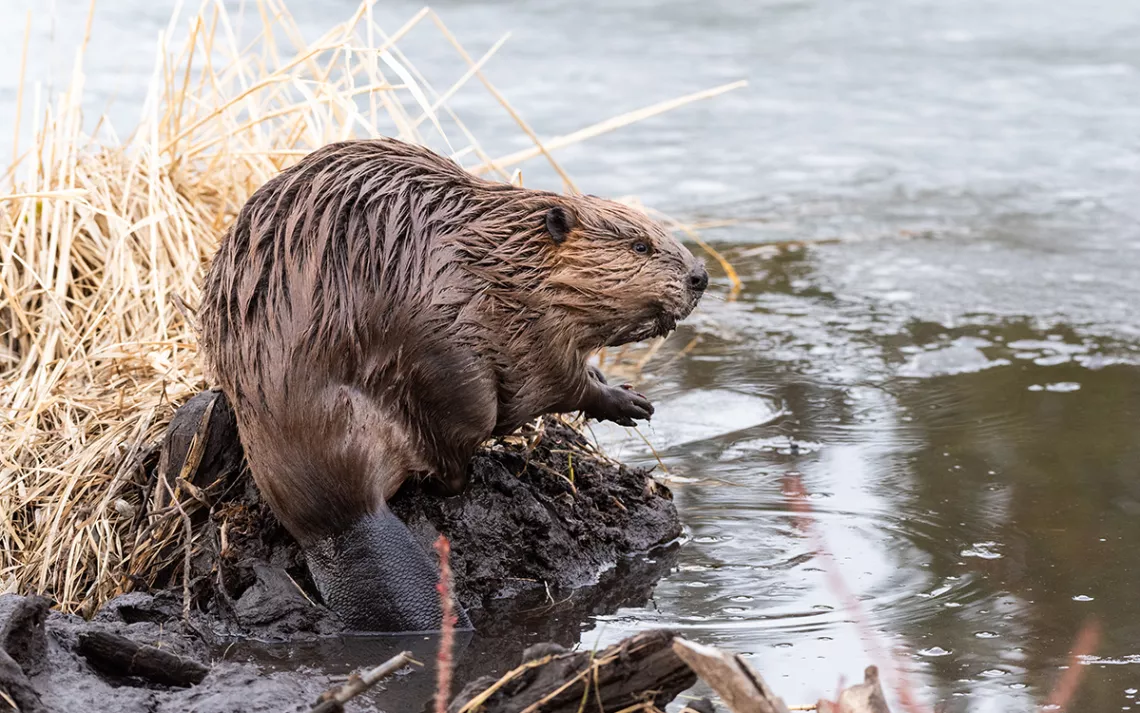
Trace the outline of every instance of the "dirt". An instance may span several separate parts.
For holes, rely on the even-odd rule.
[[[298,546],[272,516],[243,467],[228,405],[216,392],[203,392],[176,416],[168,447],[155,473],[179,472],[195,429],[207,446],[191,479],[205,505],[191,514],[197,534],[188,580],[178,556],[147,591],[135,591],[108,602],[90,621],[50,610],[46,598],[0,596],[0,686],[23,711],[111,710],[212,712],[307,711],[320,693],[353,668],[378,664],[398,645],[415,647],[420,660],[432,660],[435,642],[422,636],[411,642],[343,636],[339,619],[321,604],[308,578]],[[411,482],[390,503],[426,549],[442,534],[450,538],[456,595],[472,617],[476,632],[458,637],[455,685],[500,669],[537,640],[575,646],[587,616],[647,602],[657,579],[668,570],[681,529],[669,490],[645,471],[624,467],[595,452],[581,434],[559,421],[548,421],[540,428],[481,451],[470,464],[471,488],[459,497],[443,499],[428,495]],[[200,670],[195,661],[210,668],[203,681],[183,687],[157,683],[155,675],[133,669],[118,671],[80,645],[81,639],[113,635],[184,658],[166,669]],[[381,694],[353,702],[357,710],[418,709],[431,694],[433,677],[427,670],[410,674],[396,699]],[[189,612],[183,608],[183,585],[191,592]]]
[[[26,648],[5,639],[0,660],[0,690],[6,690],[22,713],[89,711],[113,711],[127,713],[193,713],[305,711],[330,682],[326,675],[263,675],[254,664],[216,664],[200,684],[190,687],[161,686],[145,679],[105,675],[79,653],[79,636],[94,631],[117,633],[131,640],[154,645],[188,659],[208,662],[208,648],[202,638],[181,632],[176,619],[171,624],[161,602],[155,605],[152,595],[128,594],[119,605],[108,606],[95,621],[87,622],[80,617],[49,610],[49,599],[8,594],[0,597],[1,627],[18,631],[20,640],[33,645]],[[146,612],[143,616],[151,620],[128,622],[119,615],[134,608],[127,618]],[[9,709],[0,696],[0,711]],[[16,664],[4,666],[4,660]]]

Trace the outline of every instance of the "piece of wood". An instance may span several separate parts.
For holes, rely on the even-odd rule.
[[[325,692],[309,713],[345,713],[344,703],[366,691],[381,681],[412,662],[412,654],[408,651],[404,651],[378,666],[366,672],[362,675],[353,674],[346,683],[339,687]]]
[[[872,665],[866,668],[864,682],[847,688],[841,692],[837,702],[822,700],[817,704],[817,713],[890,713],[880,683],[877,667]]]
[[[208,490],[210,486],[240,469],[244,456],[238,434],[235,414],[224,394],[219,389],[208,389],[192,397],[176,411],[167,427],[161,451],[157,474],[167,485],[155,488],[155,510],[171,505],[169,495],[181,483],[185,488],[194,487],[196,495]]]
[[[138,643],[119,635],[101,631],[92,631],[79,634],[78,651],[96,670],[111,676],[138,677],[157,684],[178,687],[188,687],[201,682],[209,672],[210,668],[199,662],[156,647]]]
[[[696,683],[694,672],[674,653],[671,644],[675,633],[665,630],[654,630],[635,635],[599,652],[562,652],[559,647],[531,648],[524,656],[524,663],[498,679],[484,677],[469,684],[451,703],[448,709],[450,713],[576,713],[583,711],[613,713],[643,704],[652,704],[662,708],[678,694]]]
[[[716,691],[724,703],[735,713],[789,713],[782,699],[776,696],[759,675],[737,654],[730,654],[715,648],[695,643],[679,637],[672,642],[672,650],[703,680]]]

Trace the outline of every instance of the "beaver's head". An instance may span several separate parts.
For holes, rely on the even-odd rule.
[[[561,293],[563,306],[596,338],[599,346],[616,346],[667,334],[694,309],[708,284],[708,274],[703,263],[658,223],[637,210],[612,201],[590,196],[561,197],[546,213],[546,228],[553,245],[554,261],[547,283]]]

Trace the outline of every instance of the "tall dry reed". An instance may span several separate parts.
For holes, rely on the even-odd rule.
[[[0,176],[7,191],[0,200],[0,591],[43,592],[55,598],[63,610],[89,613],[111,596],[151,580],[169,552],[189,545],[187,529],[168,513],[152,512],[147,470],[174,407],[207,385],[196,356],[192,316],[204,267],[235,212],[259,185],[309,151],[334,140],[383,134],[448,148],[471,170],[518,181],[510,172],[522,161],[544,156],[571,191],[574,184],[551,155],[551,150],[740,85],[728,85],[666,102],[543,143],[483,74],[482,67],[502,42],[477,59],[471,57],[435,13],[425,8],[390,35],[375,22],[369,2],[314,42],[306,42],[281,0],[257,1],[258,34],[246,43],[220,1],[207,1],[189,18],[174,18],[161,38],[143,119],[124,142],[89,136],[81,109],[84,93],[81,46],[70,83],[41,107],[41,92],[21,86],[17,118],[30,102],[37,125],[31,147],[16,146],[14,166]],[[494,160],[447,105],[457,88],[479,82],[532,141],[534,147]],[[456,57],[456,82],[440,92],[431,86],[400,49],[400,41],[412,30],[433,32],[440,51]],[[112,136],[103,124],[96,136]]]

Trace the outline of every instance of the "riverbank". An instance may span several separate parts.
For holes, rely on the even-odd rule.
[[[297,545],[275,521],[239,460],[233,461],[222,425],[233,421],[223,401],[198,436],[208,445],[194,468],[178,467],[209,507],[186,515],[198,531],[188,570],[178,566],[160,574],[151,592],[136,591],[112,599],[89,620],[50,609],[46,597],[0,596],[0,646],[11,659],[0,662],[0,685],[24,712],[77,710],[233,712],[308,711],[318,695],[343,680],[336,663],[353,640],[384,659],[390,649],[412,647],[423,661],[433,661],[439,643],[434,636],[353,638],[315,596]],[[403,489],[391,504],[426,548],[441,534],[450,539],[455,591],[484,637],[524,620],[542,640],[573,647],[582,614],[645,604],[657,579],[669,568],[681,529],[669,491],[644,470],[625,468],[592,449],[582,435],[564,424],[550,421],[481,452],[471,465],[472,486],[464,495],[445,500],[426,495],[414,486]],[[458,686],[491,672],[497,662],[522,656],[523,641],[514,649],[500,639],[493,661],[483,656],[469,633],[460,633],[453,664]],[[418,706],[432,694],[433,677],[421,673],[405,697],[406,706]],[[285,670],[267,670],[264,662],[284,655],[291,663]],[[214,400],[215,392],[206,392],[183,413],[201,414],[193,406]],[[354,710],[376,710],[367,697],[354,703]]]

